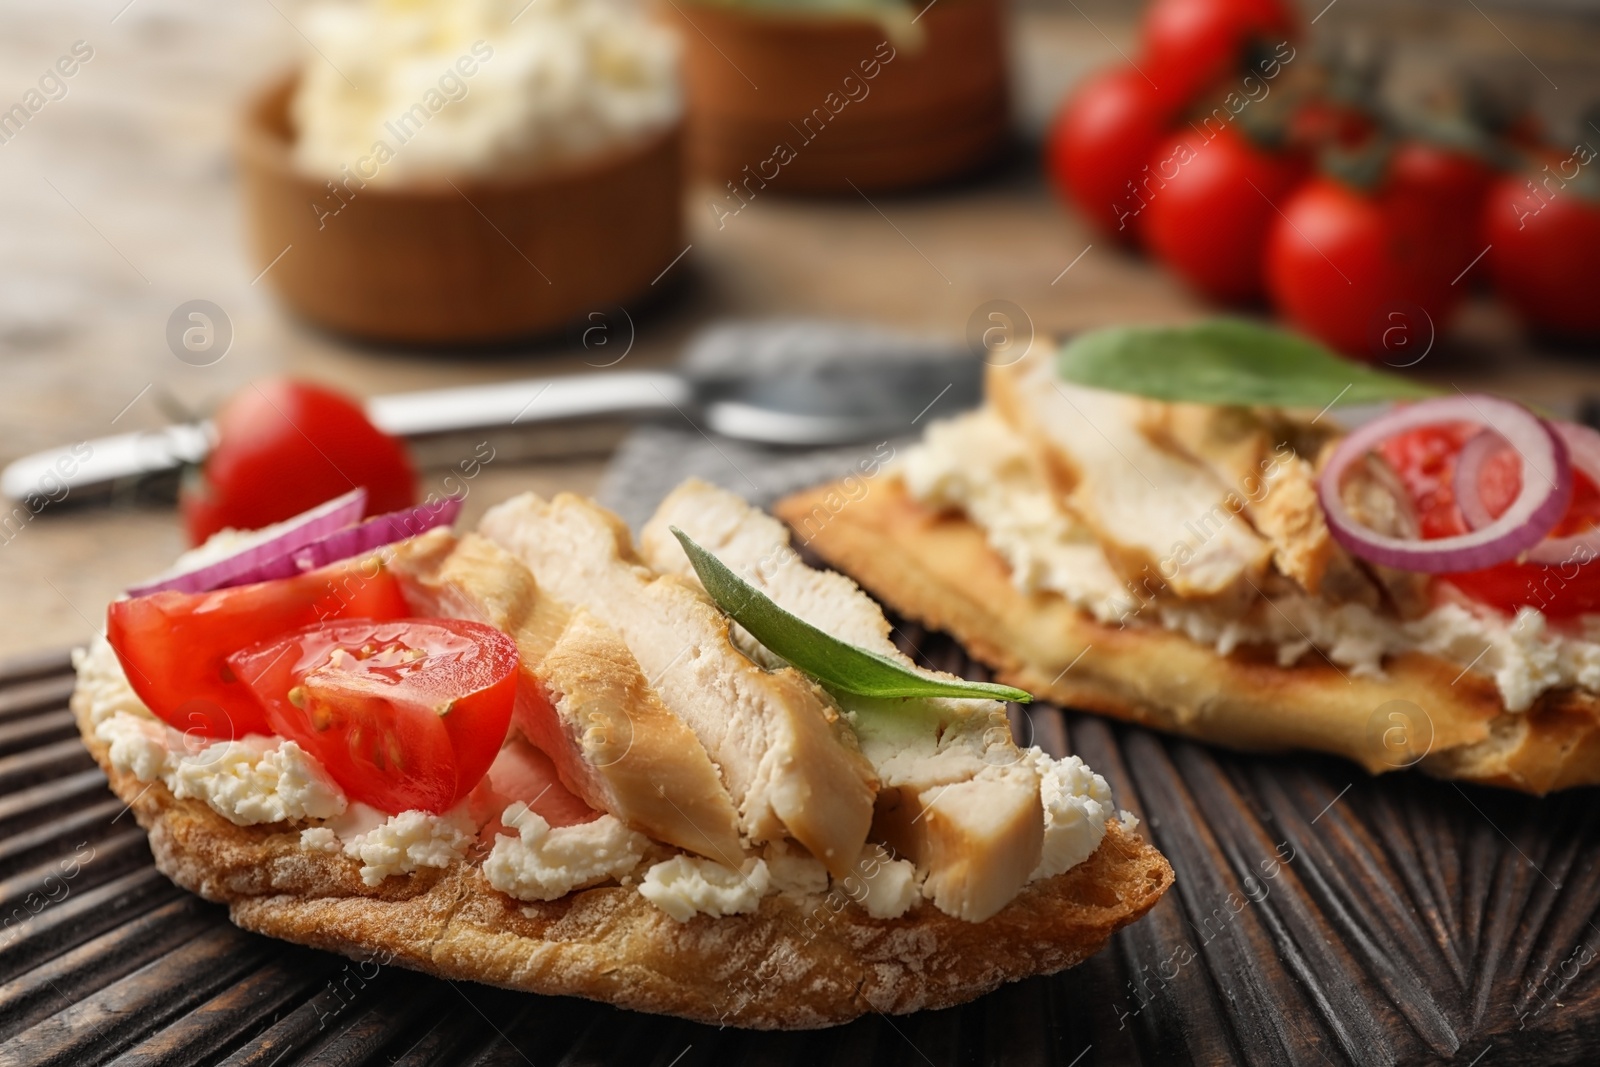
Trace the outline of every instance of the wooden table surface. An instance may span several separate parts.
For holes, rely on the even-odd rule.
[[[94,54],[21,132],[0,146],[0,459],[107,433],[155,428],[183,412],[203,412],[252,378],[283,372],[315,377],[358,395],[585,368],[581,352],[561,340],[515,355],[421,356],[355,346],[320,334],[283,315],[245,254],[229,142],[240,99],[299,54],[301,5],[283,0],[58,0],[49,4],[7,4],[0,41],[0,110],[10,106],[75,42],[84,41]],[[1181,320],[1205,308],[1151,264],[1095,240],[1048,196],[1029,147],[1064,87],[1133,45],[1133,3],[1051,1],[1016,11],[1014,33],[1020,142],[1014,159],[979,180],[933,193],[865,200],[795,200],[766,195],[719,229],[701,188],[685,198],[693,249],[675,268],[669,298],[640,314],[636,342],[621,367],[670,362],[695,328],[725,316],[813,315],[856,319],[960,338],[978,304],[1000,297],[1024,307],[1041,337],[1108,322]],[[81,641],[98,626],[104,603],[128,581],[162,568],[183,545],[172,511],[131,505],[50,512],[0,537],[0,656]],[[1374,26],[1399,49],[1398,90],[1425,86],[1445,62],[1519,72],[1540,90],[1541,105],[1560,123],[1579,112],[1600,79],[1592,59],[1600,30],[1590,19],[1444,0],[1399,7],[1370,0],[1342,0],[1318,21],[1317,33]],[[1441,380],[1558,404],[1600,387],[1596,362],[1531,349],[1504,314],[1480,298],[1420,368]],[[473,484],[468,513],[521,488],[594,490],[606,457],[594,451],[532,463],[496,463]],[[235,335],[227,357],[205,368],[181,363],[165,344],[166,321],[178,304],[207,299],[224,308]]]

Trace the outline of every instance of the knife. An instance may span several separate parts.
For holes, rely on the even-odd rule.
[[[365,403],[368,416],[379,430],[415,441],[475,431],[541,426],[611,418],[680,420],[724,437],[774,446],[818,447],[913,433],[929,410],[942,417],[976,406],[980,399],[983,362],[960,348],[931,345],[918,352],[895,351],[893,359],[799,360],[777,371],[759,374],[611,370],[563,377],[536,378],[374,397]],[[37,508],[73,496],[95,496],[170,474],[204,459],[215,443],[215,430],[208,421],[78,442],[19,458],[0,472],[0,494]]]

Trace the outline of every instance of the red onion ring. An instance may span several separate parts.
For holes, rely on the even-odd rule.
[[[1493,430],[1484,429],[1468,440],[1457,457],[1453,485],[1455,500],[1464,520],[1470,529],[1476,530],[1488,525],[1495,520],[1481,497],[1481,477],[1483,465],[1492,457],[1510,448],[1506,440]]]
[[[272,536],[249,544],[227,557],[191,570],[158,578],[126,590],[129,597],[139,597],[166,590],[188,593],[200,593],[256,580],[247,576],[265,563],[295,551],[359,521],[366,505],[367,490],[359,487],[351,491],[314,507],[278,524]]]
[[[1454,487],[1458,505],[1467,524],[1475,530],[1493,521],[1478,491],[1482,464],[1501,448],[1508,447],[1498,434],[1486,431],[1475,436],[1463,449],[1458,459]],[[1600,526],[1590,530],[1560,538],[1547,538],[1527,552],[1528,561],[1544,565],[1563,565],[1571,562],[1586,563],[1600,557]],[[1600,432],[1584,425],[1558,421],[1549,424],[1567,447],[1572,468],[1585,474],[1592,481],[1600,485]]]
[[[1476,570],[1509,560],[1539,544],[1566,512],[1572,493],[1572,469],[1565,440],[1531,412],[1516,403],[1496,397],[1466,394],[1427,400],[1401,407],[1359,427],[1339,444],[1319,479],[1319,495],[1331,534],[1348,551],[1378,565],[1425,573],[1456,573]],[[1524,477],[1519,495],[1499,518],[1479,529],[1454,537],[1430,540],[1396,538],[1378,533],[1356,521],[1344,504],[1341,489],[1349,468],[1388,438],[1419,427],[1453,422],[1476,422],[1496,432],[1523,455]]]

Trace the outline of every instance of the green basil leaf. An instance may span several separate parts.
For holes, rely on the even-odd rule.
[[[1030,703],[1032,695],[1022,690],[998,684],[965,681],[951,682],[929,677],[899,662],[841,641],[788,612],[743,579],[678,528],[672,527],[707,592],[721,609],[773,653],[817,681],[830,692],[876,698],[982,698]]]
[[[1343,359],[1310,338],[1237,319],[1221,318],[1181,327],[1114,327],[1078,335],[1064,346],[1058,357],[1058,375],[1068,382],[1168,401],[1312,408],[1428,397],[1438,392],[1420,383]]]

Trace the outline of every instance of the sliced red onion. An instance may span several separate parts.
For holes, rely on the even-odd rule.
[[[460,512],[463,498],[451,496],[435,502],[378,516],[357,525],[338,530],[326,536],[266,562],[232,585],[291,577],[354,557],[368,554],[386,546],[421,534],[436,527],[451,524]]]
[[[1463,447],[1457,458],[1453,486],[1456,503],[1469,528],[1476,530],[1488,525],[1495,520],[1481,497],[1481,477],[1484,464],[1492,457],[1511,447],[1495,430],[1485,429],[1473,436]]]
[[[269,533],[260,540],[255,539],[230,556],[180,573],[164,576],[126,590],[130,597],[139,597],[166,590],[188,593],[197,593],[244,583],[256,579],[245,577],[267,562],[295,551],[359,521],[366,505],[368,491],[360,487],[316,506],[268,529]]]
[[[1511,559],[1539,544],[1566,512],[1572,493],[1572,470],[1565,441],[1533,413],[1509,400],[1483,395],[1462,395],[1425,400],[1401,407],[1354,430],[1336,449],[1319,479],[1319,494],[1331,534],[1350,552],[1379,565],[1423,573],[1455,573],[1476,570]],[[1341,489],[1350,467],[1388,438],[1419,427],[1454,422],[1474,422],[1495,431],[1522,456],[1524,473],[1520,493],[1503,514],[1480,529],[1454,537],[1429,540],[1396,538],[1381,534],[1359,523],[1344,505]]]
[[[1468,525],[1476,530],[1493,520],[1479,493],[1479,478],[1483,462],[1507,445],[1491,431],[1485,431],[1468,442],[1458,460],[1455,487],[1458,504]],[[1528,561],[1545,565],[1563,565],[1574,562],[1581,564],[1600,558],[1600,525],[1589,530],[1559,538],[1547,538],[1526,553]],[[1592,482],[1600,484],[1600,432],[1584,425],[1558,421],[1549,424],[1567,447],[1572,469],[1583,472]]]

